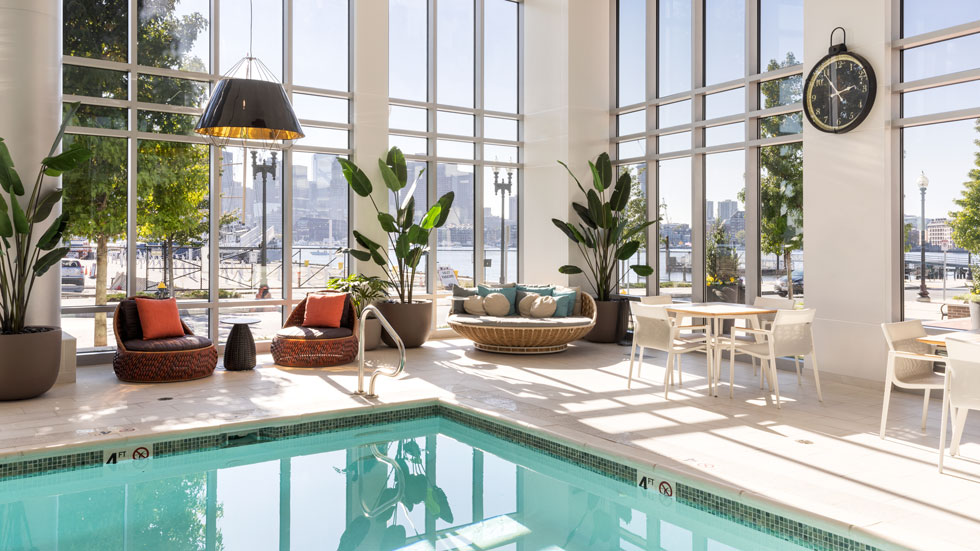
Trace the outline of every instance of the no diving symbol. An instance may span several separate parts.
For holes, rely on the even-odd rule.
[[[140,459],[146,459],[149,455],[149,450],[145,447],[139,447],[134,450],[132,454],[133,459],[139,460]],[[661,484],[661,492],[663,492],[662,488]]]
[[[673,493],[673,489],[669,482],[663,480],[659,485],[658,489],[660,494],[665,495],[663,496],[671,497]]]

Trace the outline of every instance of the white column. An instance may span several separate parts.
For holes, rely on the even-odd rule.
[[[19,174],[27,187],[32,185],[40,162],[48,153],[61,121],[61,63],[62,35],[61,0],[0,0],[0,114],[0,137],[4,138]],[[36,283],[28,313],[28,324],[60,325],[60,266],[52,269]],[[45,189],[53,189],[60,186],[60,178],[46,178]]]
[[[585,202],[574,182],[556,160],[563,160],[587,187],[591,182],[591,174],[587,163],[609,148],[610,124],[610,50],[612,43],[610,32],[610,0],[538,0],[524,3],[524,100],[525,182],[521,204],[525,212],[521,234],[524,278],[528,283],[565,283],[568,278],[557,271],[562,264],[580,263],[579,252],[552,223],[551,219],[573,220],[576,216],[571,207],[571,201]],[[581,277],[573,277],[571,283],[589,288]]]
[[[875,69],[878,87],[875,104],[867,119],[853,131],[837,135],[818,131],[807,122],[803,135],[804,191],[804,246],[806,279],[805,306],[816,309],[815,337],[821,370],[868,379],[883,380],[886,357],[880,323],[896,320],[900,312],[896,304],[898,259],[898,184],[892,174],[894,136],[888,125],[891,100],[888,86],[893,77],[890,46],[893,29],[892,0],[806,0],[804,9],[805,31],[805,64],[807,72],[827,53],[831,30],[838,25],[847,29],[847,49],[866,58]]]
[[[352,138],[353,160],[366,174],[374,185],[373,197],[381,209],[386,208],[388,195],[376,161],[387,153],[388,145],[388,36],[386,23],[388,19],[388,2],[384,0],[354,0],[352,12],[352,30],[354,39],[352,48],[351,79],[353,97],[352,116],[353,129]],[[387,243],[387,237],[377,222],[377,215],[368,198],[362,198],[352,193],[349,225],[374,241],[380,243]],[[380,268],[371,261],[362,262],[351,259],[357,272],[367,275],[382,275]],[[355,244],[351,235],[351,247]]]

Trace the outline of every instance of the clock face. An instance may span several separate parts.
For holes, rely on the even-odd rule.
[[[876,84],[873,70],[867,62],[859,56],[845,52],[826,56],[817,64],[808,76],[804,89],[805,110],[807,117],[816,128],[825,132],[840,133],[849,131],[860,124],[871,110],[875,98]]]

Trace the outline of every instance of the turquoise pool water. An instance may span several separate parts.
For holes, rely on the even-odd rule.
[[[728,551],[793,550],[804,548],[753,528],[727,520],[651,490],[645,490],[439,417],[185,454],[121,462],[113,465],[0,481],[0,550],[395,550],[425,551],[474,550],[551,551],[602,550]]]

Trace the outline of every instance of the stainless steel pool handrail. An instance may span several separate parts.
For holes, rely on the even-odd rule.
[[[353,394],[373,398],[377,397],[375,390],[376,378],[380,375],[395,377],[402,373],[406,362],[406,351],[403,341],[377,307],[373,305],[368,305],[363,310],[360,317],[358,352],[359,363],[358,368],[358,389]],[[390,372],[375,369],[370,378],[368,392],[364,392],[365,352],[364,348],[365,324],[369,314],[373,314],[396,343],[399,353],[399,366]]]
[[[386,510],[395,505],[402,500],[404,494],[405,480],[404,472],[395,460],[380,452],[376,444],[371,444],[370,448],[372,455],[379,461],[387,464],[392,467],[396,480],[395,488],[396,492],[394,496],[384,503],[378,504],[372,509],[364,500],[365,491],[358,492],[360,495],[361,507],[366,517],[373,519]],[[358,481],[359,487],[363,488],[364,476],[359,476]]]

